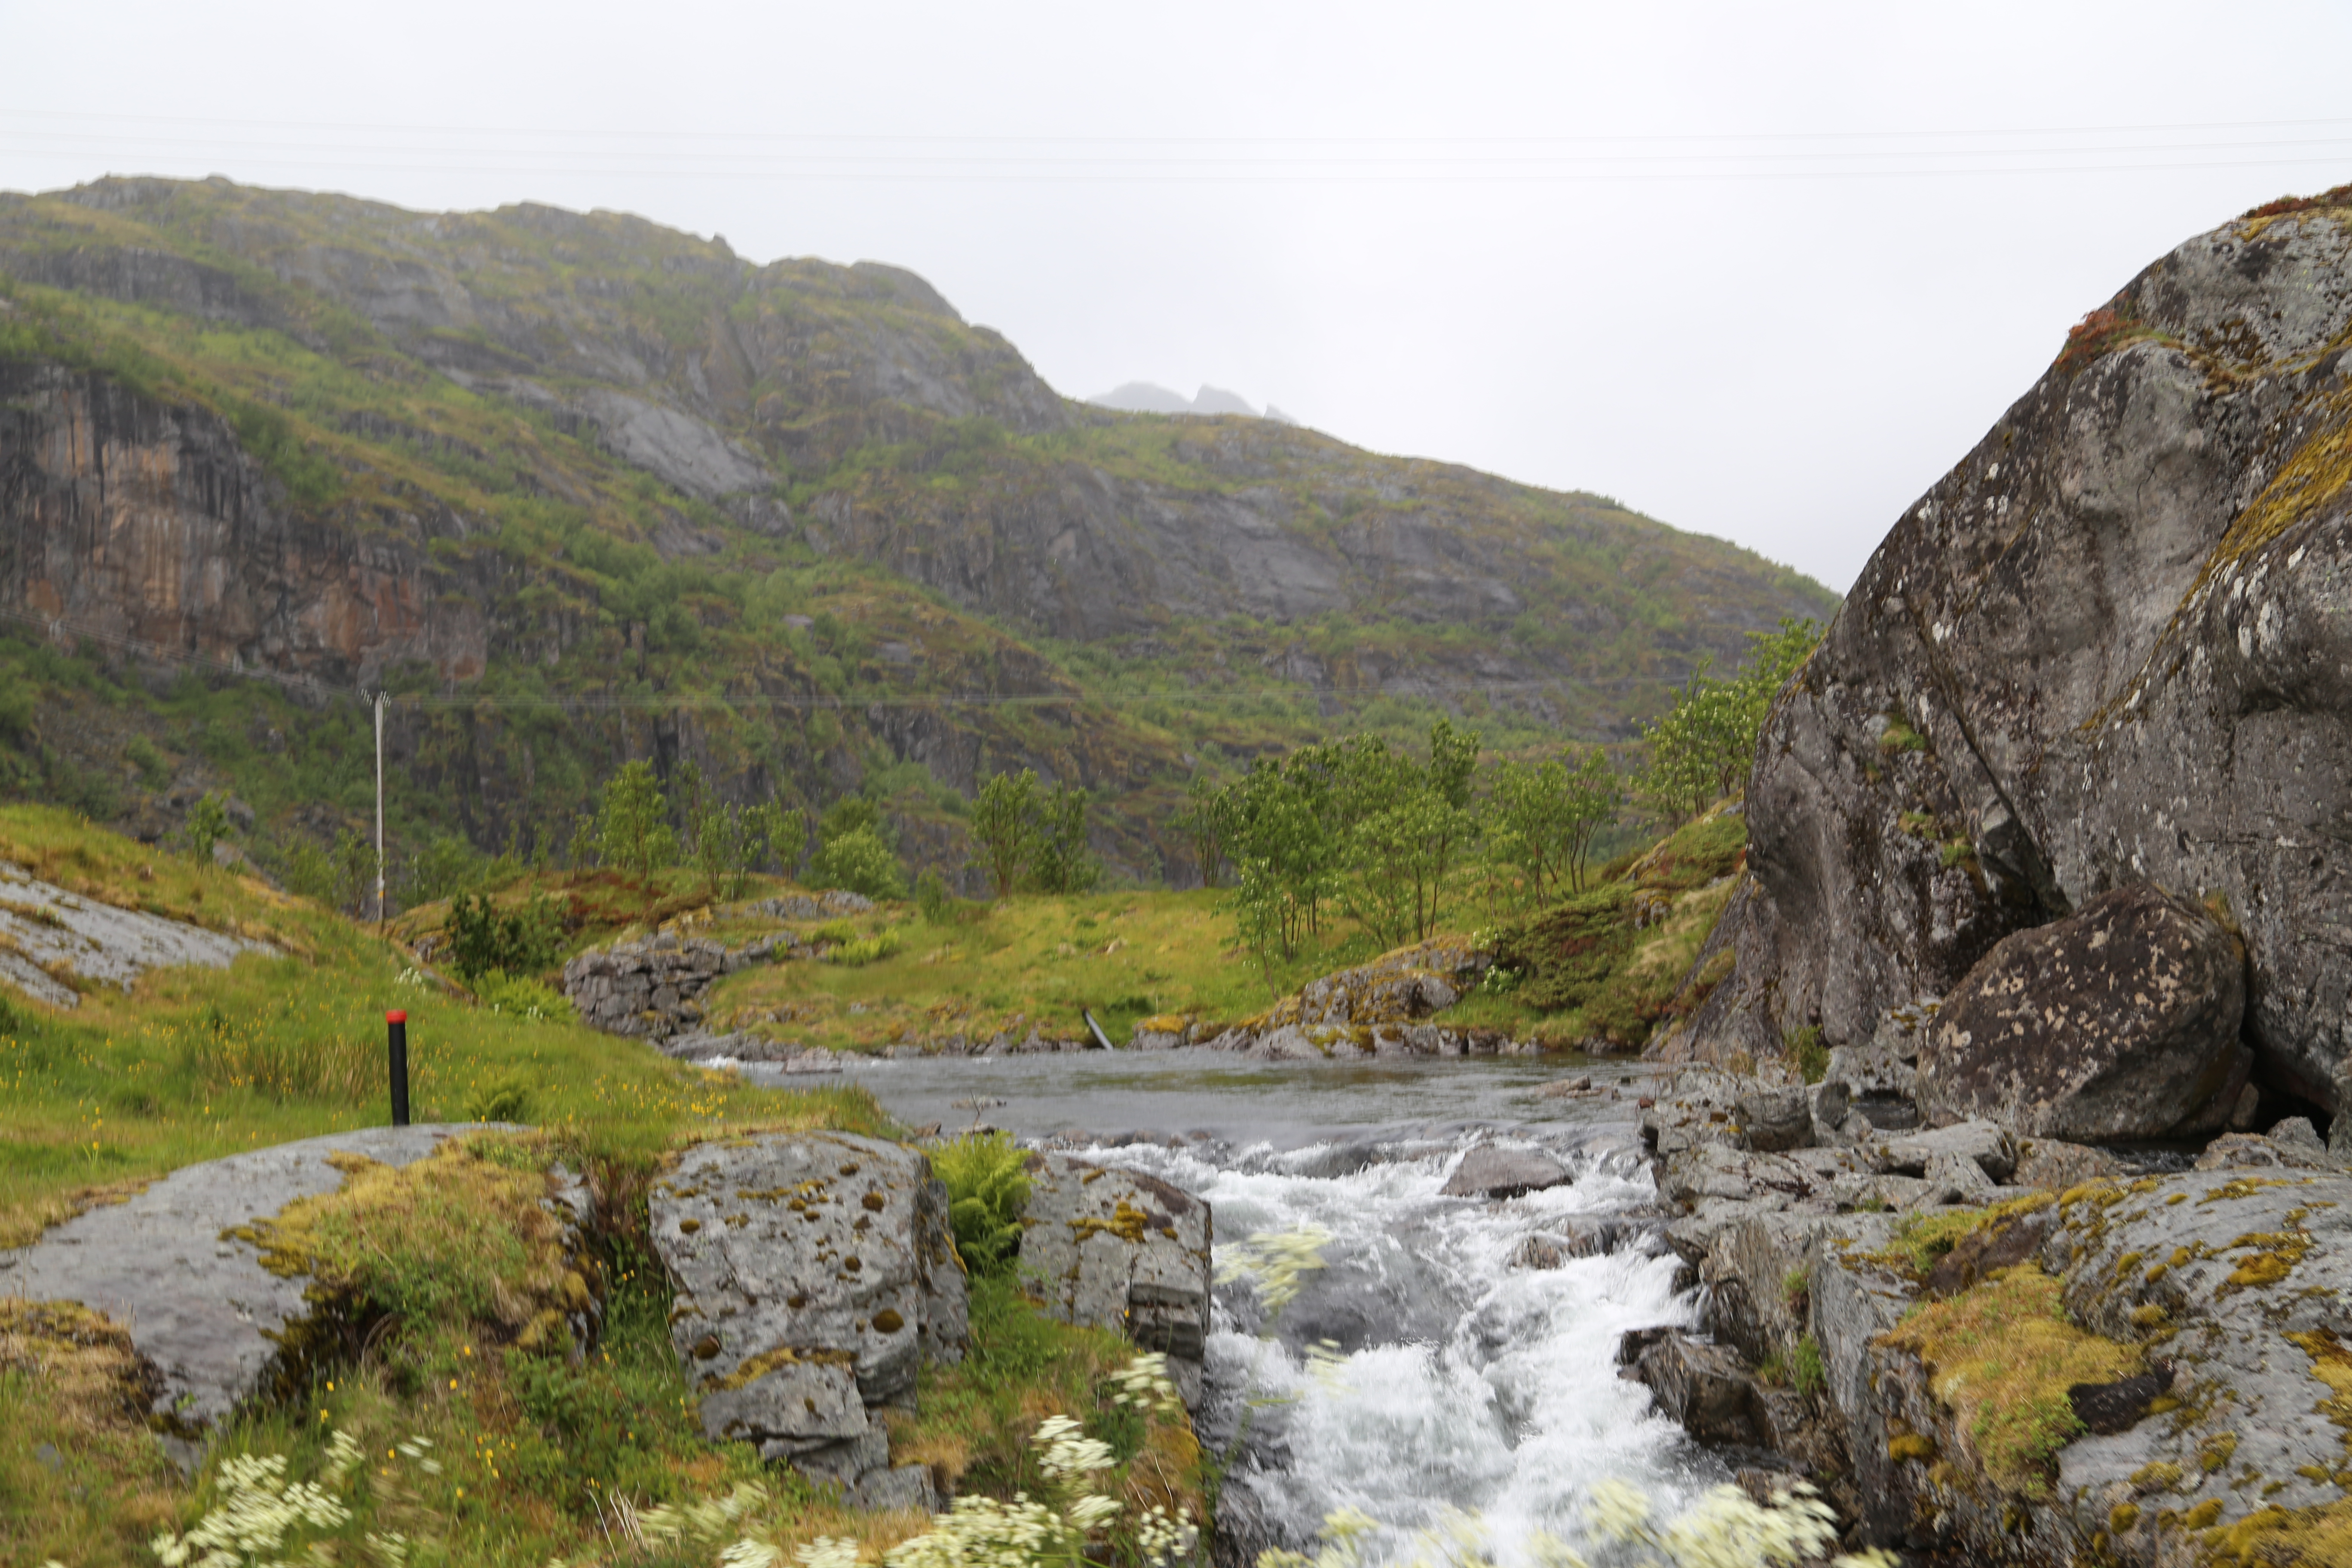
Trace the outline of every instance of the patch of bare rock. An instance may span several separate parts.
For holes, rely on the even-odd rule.
[[[1491,963],[1491,955],[1458,939],[1441,938],[1393,952],[1368,963],[1316,979],[1261,1014],[1202,1038],[1191,1030],[1139,1031],[1133,1047],[1162,1049],[1192,1043],[1259,1059],[1311,1060],[1382,1056],[1454,1056],[1521,1053],[1531,1048],[1491,1029],[1454,1029],[1432,1021],[1478,984]]]
[[[244,952],[274,952],[267,944],[147,912],[118,907],[78,895],[34,877],[21,867],[0,860],[0,980],[39,1002],[66,1010],[79,1006],[79,995],[72,981],[129,988],[148,969],[192,964],[225,969]]]

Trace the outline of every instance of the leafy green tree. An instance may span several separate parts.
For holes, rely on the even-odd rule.
[[[448,835],[432,836],[410,858],[402,888],[402,896],[410,906],[436,901],[455,895],[485,880],[485,858],[464,838]]]
[[[820,846],[810,866],[815,886],[845,889],[873,899],[901,899],[908,893],[904,872],[883,836],[879,805],[862,796],[846,796],[829,806],[819,822]]]
[[[1018,774],[1000,773],[984,782],[967,820],[967,829],[995,887],[995,897],[1001,900],[1023,881],[1034,856],[1038,784],[1034,769],[1024,768]]]
[[[1225,837],[1222,795],[1204,776],[1196,773],[1188,784],[1185,803],[1176,815],[1173,826],[1189,841],[1203,888],[1215,889],[1224,855]]]
[[[1598,747],[1589,750],[1573,770],[1558,761],[1527,763],[1505,761],[1496,771],[1487,808],[1495,859],[1518,874],[1524,898],[1542,900],[1583,889],[1591,847],[1598,833],[1615,818],[1623,794],[1604,753]]]
[[[748,838],[743,816],[730,804],[713,798],[701,806],[693,824],[695,865],[703,879],[709,898],[714,901],[740,895],[748,865]]]
[[[781,801],[773,798],[744,811],[745,833],[761,847],[749,852],[754,861],[763,858],[772,860],[784,877],[795,876],[805,849],[806,818],[799,808],[786,808]]]
[[[230,826],[224,800],[218,792],[208,792],[192,806],[183,827],[183,840],[190,856],[203,865],[213,864],[215,845],[228,836]]]
[[[1039,799],[1033,841],[1035,846],[1031,876],[1041,892],[1062,894],[1087,892],[1098,884],[1103,868],[1088,848],[1086,822],[1090,792],[1062,784]]]
[[[1818,645],[1821,628],[1810,620],[1784,619],[1774,632],[1751,634],[1749,657],[1730,680],[1713,679],[1703,662],[1676,695],[1670,710],[1643,730],[1649,760],[1637,779],[1637,791],[1654,814],[1673,824],[1698,815],[1716,800],[1741,789],[1752,767],[1762,726],[1780,690]]]
[[[593,837],[595,856],[601,865],[642,878],[677,863],[677,841],[667,820],[667,801],[650,763],[640,759],[626,764],[605,784]]]

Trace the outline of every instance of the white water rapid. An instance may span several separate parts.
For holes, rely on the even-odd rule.
[[[1366,1549],[1369,1565],[1417,1554],[1416,1535],[1461,1510],[1482,1518],[1495,1559],[1516,1568],[1538,1530],[1576,1543],[1588,1489],[1610,1477],[1640,1486],[1669,1517],[1728,1472],[1654,1410],[1646,1388],[1618,1379],[1614,1355],[1625,1330],[1696,1321],[1696,1297],[1674,1290],[1677,1262],[1644,1222],[1654,1197],[1632,1121],[1646,1068],[1619,1061],[1576,1064],[1601,1090],[1585,1098],[1555,1097],[1564,1064],[1528,1058],[1270,1064],[1192,1050],[971,1058],[867,1059],[850,1073],[906,1124],[991,1122],[1024,1138],[1158,1174],[1211,1201],[1218,1258],[1231,1259],[1249,1236],[1318,1226],[1331,1234],[1324,1266],[1270,1323],[1248,1282],[1222,1285],[1201,1434],[1211,1452],[1226,1456],[1218,1537],[1219,1564],[1251,1564],[1264,1545],[1307,1548],[1326,1514],[1353,1506],[1386,1527]],[[1542,1149],[1574,1174],[1570,1184],[1499,1202],[1438,1195],[1465,1150],[1484,1142]],[[1310,1363],[1308,1349],[1328,1342],[1337,1353]]]
[[[1221,1255],[1254,1234],[1321,1228],[1332,1237],[1294,1301],[1268,1321],[1249,1282],[1221,1287],[1202,1438],[1230,1455],[1219,1524],[1245,1559],[1265,1544],[1307,1545],[1327,1513],[1354,1507],[1385,1526],[1367,1550],[1373,1563],[1411,1554],[1417,1536],[1458,1510],[1481,1519],[1498,1562],[1528,1562],[1524,1545],[1538,1531],[1574,1542],[1589,1488],[1607,1477],[1633,1482],[1669,1514],[1726,1474],[1654,1410],[1648,1390],[1619,1378],[1614,1352],[1625,1330],[1696,1321],[1696,1296],[1675,1291],[1676,1258],[1637,1229],[1616,1251],[1561,1258],[1568,1238],[1601,1230],[1606,1217],[1646,1206],[1651,1183],[1624,1143],[1552,1152],[1576,1173],[1573,1184],[1503,1201],[1441,1197],[1438,1192],[1475,1132],[1453,1139],[1255,1151],[1220,1160],[1214,1151],[1129,1146],[1099,1153],[1172,1180],[1213,1203]]]

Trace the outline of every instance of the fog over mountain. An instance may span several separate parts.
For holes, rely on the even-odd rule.
[[[1192,399],[1155,383],[1128,382],[1111,390],[1085,399],[1094,405],[1124,412],[1207,416],[1234,415],[1271,419],[1279,423],[1295,425],[1301,422],[1270,403],[1261,411],[1235,393],[1204,384]]]

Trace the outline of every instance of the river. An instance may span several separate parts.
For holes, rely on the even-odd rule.
[[[1351,1506],[1381,1521],[1368,1561],[1402,1560],[1454,1510],[1483,1520],[1499,1562],[1527,1562],[1523,1544],[1540,1530],[1571,1540],[1589,1488],[1605,1477],[1633,1481],[1669,1511],[1726,1473],[1652,1408],[1648,1390],[1619,1379],[1613,1353],[1625,1330],[1697,1321],[1696,1294],[1675,1289],[1676,1259],[1638,1222],[1654,1199],[1633,1125],[1640,1067],[1514,1058],[1271,1064],[1190,1051],[862,1061],[850,1071],[905,1123],[981,1124],[1151,1172],[1210,1200],[1221,1257],[1250,1236],[1318,1227],[1331,1237],[1295,1301],[1269,1318],[1248,1281],[1221,1284],[1201,1429],[1211,1448],[1230,1454],[1220,1525],[1260,1543],[1306,1544],[1327,1512]],[[1545,1150],[1573,1173],[1569,1184],[1501,1202],[1440,1195],[1465,1149],[1488,1141]],[[1559,1099],[1537,1091],[1589,1074],[1598,1093]]]

